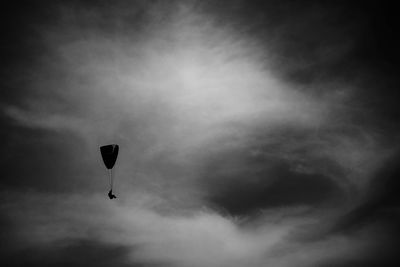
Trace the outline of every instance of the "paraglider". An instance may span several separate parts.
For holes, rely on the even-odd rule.
[[[108,145],[102,146],[100,148],[101,155],[104,163],[106,167],[109,171],[109,181],[110,189],[108,193],[108,198],[113,199],[117,197],[112,193],[113,188],[113,184],[112,169],[114,166],[117,159],[118,154],[119,150],[119,146],[116,144],[112,144]]]
[[[112,192],[112,191],[111,189],[108,193],[108,196],[110,199],[117,198]]]

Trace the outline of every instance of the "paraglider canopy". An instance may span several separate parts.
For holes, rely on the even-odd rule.
[[[108,169],[112,169],[115,164],[118,155],[119,147],[117,144],[111,144],[109,145],[101,146],[100,149],[103,160],[104,163],[107,168]]]

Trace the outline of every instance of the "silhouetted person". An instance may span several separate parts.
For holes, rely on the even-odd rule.
[[[112,192],[112,191],[111,189],[108,193],[108,196],[110,199],[117,198]]]

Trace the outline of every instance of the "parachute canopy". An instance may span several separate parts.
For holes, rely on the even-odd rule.
[[[104,163],[107,168],[108,169],[112,169],[116,162],[119,150],[119,146],[116,144],[112,144],[108,145],[102,146],[101,145],[100,150]]]

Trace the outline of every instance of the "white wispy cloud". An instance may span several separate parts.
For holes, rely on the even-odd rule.
[[[146,196],[136,196],[125,202],[111,202],[99,195],[44,194],[27,192],[6,195],[14,200],[14,204],[2,205],[1,209],[19,230],[17,235],[22,244],[10,243],[7,250],[11,254],[20,249],[33,246],[37,248],[55,245],[62,247],[70,245],[69,240],[93,240],[106,244],[125,246],[130,249],[130,258],[132,262],[170,264],[174,266],[244,266],[265,266],[265,264],[277,266],[309,266],[331,258],[360,259],[369,248],[369,239],[362,231],[351,236],[333,235],[315,241],[303,242],[296,233],[301,232],[302,237],[313,234],[318,227],[314,225],[327,223],[320,217],[297,209],[282,209],[266,214],[250,225],[241,225],[233,217],[224,217],[214,212],[207,210],[192,211],[190,215],[164,215],[154,211]]]

